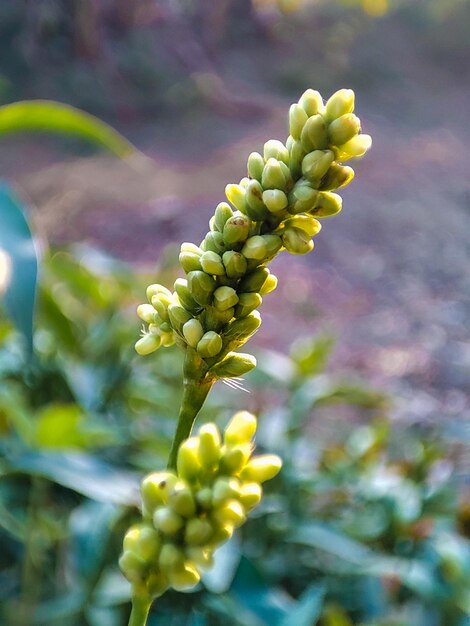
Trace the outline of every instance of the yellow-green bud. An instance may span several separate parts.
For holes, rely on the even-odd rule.
[[[354,112],[355,96],[354,91],[347,89],[340,89],[329,98],[326,104],[326,115],[329,120],[333,120],[343,115]]]
[[[214,305],[217,310],[223,311],[235,306],[238,302],[239,299],[237,293],[233,288],[226,286],[222,286],[217,288],[214,292]]]
[[[308,153],[314,150],[325,150],[328,146],[328,135],[325,121],[320,113],[308,118],[301,134],[301,144],[304,151]]]
[[[218,253],[222,252],[224,248],[224,239],[221,232],[208,232],[204,240],[201,245],[204,251],[212,251]]]
[[[204,253],[203,252],[200,247],[193,243],[189,242],[184,242],[181,244],[180,251],[183,252],[188,252],[200,256]]]
[[[262,488],[260,484],[256,482],[246,482],[241,485],[240,490],[239,499],[241,503],[244,507],[246,511],[249,511],[259,504],[261,500],[262,496]]]
[[[177,304],[173,304],[168,307],[168,313],[170,322],[172,326],[175,330],[180,331],[185,323],[193,319],[192,315],[183,307]]]
[[[347,155],[348,158],[359,157],[364,155],[370,148],[372,144],[372,139],[369,135],[365,134],[361,134],[354,137],[344,144],[338,147],[341,155]],[[339,160],[343,160],[340,157]]]
[[[220,255],[215,252],[211,251],[206,251],[200,258],[200,263],[202,270],[208,274],[213,275],[221,276],[225,275],[225,269],[223,264]]]
[[[166,294],[160,293],[153,296],[151,300],[152,305],[157,312],[162,321],[168,321],[168,308],[174,301],[173,295],[169,296]]]
[[[261,305],[262,301],[261,297],[258,293],[254,292],[246,292],[238,295],[238,303],[235,309],[235,317],[240,318],[245,317]]]
[[[274,158],[278,160],[278,161],[282,161],[288,165],[289,159],[289,153],[285,145],[281,141],[277,140],[268,140],[264,145],[264,159],[266,163],[270,158]]]
[[[265,163],[262,155],[257,152],[252,152],[248,158],[247,166],[248,174],[250,178],[255,179],[261,182],[262,174],[264,167]]]
[[[202,271],[194,271],[189,273],[187,277],[188,287],[193,298],[202,306],[208,304],[216,287],[216,282],[213,277]]]
[[[189,290],[188,283],[187,279],[177,278],[174,284],[174,288],[180,302],[183,307],[189,311],[194,312],[200,310],[200,305],[196,301]]]
[[[135,583],[141,582],[144,578],[147,562],[132,551],[125,550],[119,559],[119,567],[128,580]]]
[[[231,538],[233,534],[234,528],[234,524],[228,521],[222,524],[221,525],[218,521],[215,523],[220,524],[214,529],[214,534],[211,540],[211,545],[216,546],[223,544]]]
[[[304,126],[308,118],[308,116],[304,108],[299,104],[292,104],[289,110],[289,128],[290,134],[295,140],[299,140],[303,126]]]
[[[253,259],[259,261],[263,260],[266,256],[267,252],[267,246],[262,236],[256,235],[247,239],[241,251],[244,257],[248,259]]]
[[[146,590],[148,595],[153,598],[160,596],[168,589],[169,583],[167,576],[163,572],[159,571],[152,571],[148,576],[146,580]]]
[[[309,235],[302,229],[295,227],[289,227],[291,228],[286,228],[282,235],[282,242],[287,251],[293,254],[305,254],[313,250],[314,244]]]
[[[261,296],[265,295],[276,289],[278,282],[278,280],[276,276],[272,274],[270,274],[262,286],[259,292]]]
[[[159,293],[164,294],[168,296],[171,296],[171,292],[166,288],[163,286],[159,284],[152,284],[147,287],[146,294],[148,301],[151,302],[153,296],[159,294]]]
[[[177,469],[179,477],[190,482],[196,479],[200,473],[201,467],[199,456],[199,439],[195,437],[190,437],[180,444],[177,455]]]
[[[302,145],[300,141],[294,141],[290,148],[290,153],[289,166],[291,174],[294,179],[298,179],[301,173],[302,161],[305,155],[305,151],[303,150]]]
[[[215,424],[210,423],[202,426],[199,430],[199,450],[200,462],[205,469],[209,469],[218,463],[221,453],[221,439],[219,431]]]
[[[200,580],[200,575],[195,566],[189,562],[185,562],[181,568],[176,568],[170,571],[168,576],[172,587],[177,591],[183,591],[194,587]]]
[[[220,462],[220,468],[221,474],[225,474],[234,475],[241,471],[246,464],[251,455],[252,449],[252,445],[248,443],[234,446],[226,446],[222,448],[222,456]]]
[[[226,329],[224,333],[224,336],[227,341],[234,341],[241,345],[256,332],[261,324],[261,317],[258,311],[253,311],[251,314],[244,318],[233,320]]]
[[[137,313],[138,317],[148,324],[156,322],[156,312],[154,307],[150,304],[142,304],[137,307]]]
[[[212,509],[212,489],[208,487],[205,487],[196,492],[196,500],[199,506],[206,510]]]
[[[159,551],[161,544],[160,538],[157,532],[147,524],[139,524],[131,527],[127,532],[124,538],[123,545],[124,551],[132,551],[145,561],[149,561],[155,559]]]
[[[240,292],[259,292],[266,280],[270,273],[269,269],[265,267],[258,267],[245,276],[240,282],[238,288]]]
[[[299,100],[299,104],[306,112],[308,116],[312,116],[318,113],[323,113],[324,108],[323,100],[320,93],[312,89],[307,89],[302,95]]]
[[[208,548],[196,546],[186,547],[186,552],[188,559],[194,563],[198,568],[205,569],[210,568],[213,564],[214,560],[212,550]]]
[[[223,360],[212,367],[210,371],[220,378],[236,378],[242,376],[256,367],[256,361],[255,357],[249,354],[230,352]]]
[[[227,198],[232,205],[238,210],[242,213],[246,212],[245,206],[246,206],[245,196],[246,192],[244,187],[240,185],[234,184],[228,184],[225,188],[225,193]]]
[[[289,203],[288,211],[292,214],[304,213],[310,210],[315,206],[318,194],[318,191],[312,188],[308,182],[304,180],[300,180],[288,195]]]
[[[222,477],[217,479],[213,488],[213,497],[212,501],[214,507],[218,507],[228,500],[238,498],[240,491],[240,483],[237,478]]]
[[[162,507],[157,509],[156,509],[153,515],[153,522],[156,529],[167,535],[174,535],[183,527],[184,523],[183,518],[168,507]]]
[[[163,543],[158,561],[158,564],[161,570],[168,576],[171,572],[184,566],[185,557],[183,551],[172,543]]]
[[[246,189],[246,200],[247,204],[246,211],[248,216],[255,221],[262,221],[268,214],[262,198],[263,192],[263,188],[259,181],[253,178],[249,183]]]
[[[318,184],[322,178],[326,173],[333,162],[334,158],[334,153],[330,150],[322,151],[324,150],[315,150],[315,151],[308,153],[304,158],[302,162],[302,170],[303,176],[311,182],[315,188],[317,182]]]
[[[245,522],[246,518],[246,513],[241,503],[237,500],[230,500],[225,503],[214,511],[213,516],[214,519],[218,524],[222,525],[227,522],[233,524],[236,528]]]
[[[159,348],[161,344],[161,336],[151,333],[147,333],[136,342],[135,347],[136,352],[141,356],[145,356],[151,354]]]
[[[179,480],[174,486],[170,494],[168,503],[172,510],[179,515],[188,518],[193,516],[196,511],[196,507],[192,490],[186,483],[184,480]],[[198,463],[196,468],[199,468]]]
[[[330,191],[345,186],[351,182],[354,177],[354,171],[351,167],[340,165],[334,162],[321,182],[321,191]]]
[[[239,185],[241,186],[245,189],[246,189],[249,182],[250,182],[250,178],[248,177],[244,177],[240,180]]]
[[[262,235],[263,239],[266,244],[267,251],[266,252],[266,258],[269,259],[275,256],[282,246],[282,241],[278,235],[270,234],[265,234],[267,235]]]
[[[274,158],[269,158],[263,170],[261,183],[264,189],[284,189],[286,185],[287,180],[282,169],[280,161]]]
[[[205,332],[199,320],[193,318],[188,321],[183,325],[182,330],[184,336],[189,346],[195,348]]]
[[[223,229],[226,222],[229,219],[233,216],[233,212],[230,206],[226,202],[222,202],[217,205],[214,215],[215,226],[219,232],[223,232]]]
[[[257,421],[255,416],[247,411],[240,411],[234,414],[224,431],[224,440],[227,445],[233,445],[249,443],[253,438],[256,432],[257,425]]]
[[[154,509],[159,506],[168,502],[169,494],[178,480],[177,476],[170,472],[155,472],[146,476],[143,480],[141,486],[141,491],[144,508],[149,514],[153,514]]]
[[[331,143],[336,146],[339,146],[344,144],[359,134],[361,129],[361,124],[359,118],[352,113],[348,113],[332,121],[328,128],[328,133]]]
[[[283,210],[287,207],[288,201],[286,194],[282,191],[278,189],[271,189],[263,192],[262,196],[263,202],[271,213],[276,213]]]
[[[213,331],[207,331],[203,336],[197,345],[197,351],[202,358],[210,358],[215,356],[219,353],[222,348],[222,340],[221,336],[217,333]]]
[[[223,262],[225,267],[225,271],[228,278],[238,278],[242,276],[246,273],[247,266],[247,262],[245,258],[241,253],[231,250],[224,253],[222,257]]]
[[[213,534],[213,528],[209,521],[205,519],[195,518],[189,520],[186,525],[184,538],[187,545],[194,546],[200,546],[205,544],[209,541]]]
[[[342,210],[342,198],[337,194],[329,192],[319,192],[316,207],[309,212],[313,216],[320,218],[328,217],[336,214]]]
[[[271,479],[278,474],[282,466],[282,460],[277,455],[269,454],[264,455],[255,456],[246,464],[241,473],[242,480],[251,481],[261,483]]]
[[[247,217],[242,215],[237,215],[226,221],[223,232],[223,240],[226,245],[232,245],[246,240],[248,236],[251,224],[251,220]]]
[[[207,306],[205,310],[204,322],[204,326],[207,331],[211,330],[217,332],[227,323],[233,318],[234,314],[234,308],[230,307],[225,310],[220,310],[213,306]]]
[[[314,236],[320,232],[321,228],[321,224],[314,217],[307,215],[298,215],[284,221],[283,223],[286,228],[295,227],[299,228],[304,231],[310,236]]]
[[[184,271],[187,273],[194,270],[201,270],[200,256],[202,255],[193,252],[185,251],[181,251],[179,255],[179,262]]]
[[[162,332],[160,336],[161,338],[161,345],[165,347],[169,347],[175,344],[175,339],[174,334],[172,330],[171,330],[167,332]]]

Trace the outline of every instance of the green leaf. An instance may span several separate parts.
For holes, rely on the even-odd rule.
[[[280,626],[314,626],[317,622],[321,615],[326,588],[322,585],[312,585],[303,593],[294,609],[292,609],[286,617],[281,621]]]
[[[136,474],[116,468],[105,462],[89,454],[75,452],[65,453],[39,452],[37,451],[6,455],[2,467],[3,473],[24,473],[43,477],[62,485],[97,501],[132,506],[137,506],[140,500],[139,495],[139,478]]]
[[[303,338],[294,343],[291,350],[291,357],[298,367],[301,374],[305,376],[309,376],[316,375],[324,371],[326,366],[335,342],[334,336],[326,335],[310,338]]]
[[[25,337],[29,354],[32,354],[33,344],[33,320],[38,266],[37,251],[33,237],[27,221],[22,209],[22,203],[10,187],[5,183],[0,181],[0,298],[4,294],[6,309],[15,326]]]
[[[76,135],[106,148],[120,158],[128,157],[137,152],[134,146],[112,127],[93,116],[69,105],[46,100],[36,100],[32,101],[22,101],[0,107],[0,135],[17,132],[47,132]]]

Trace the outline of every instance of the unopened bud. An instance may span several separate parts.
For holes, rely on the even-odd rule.
[[[215,252],[211,251],[206,251],[200,258],[200,263],[202,270],[208,274],[212,275],[221,276],[225,275],[225,269],[222,260],[221,256]]]
[[[216,231],[214,232],[208,232],[204,240],[201,245],[205,251],[212,251],[218,253],[222,252],[224,248],[224,239],[221,233]]]
[[[306,112],[308,116],[312,116],[318,113],[323,113],[324,107],[323,100],[320,93],[312,89],[309,89],[304,92],[299,100],[299,104]]]
[[[223,229],[226,222],[229,219],[233,216],[233,212],[230,206],[226,202],[222,202],[217,205],[214,215],[215,226],[219,232],[223,232]]]
[[[244,318],[233,320],[225,331],[224,334],[225,339],[229,341],[235,341],[240,345],[245,342],[250,337],[254,334],[261,324],[261,317],[258,311],[253,311],[251,314]]]
[[[247,206],[246,208],[247,214],[253,221],[262,221],[267,215],[267,211],[263,201],[263,188],[258,180],[253,179],[249,183],[246,189],[246,197]]]
[[[153,515],[153,523],[156,529],[167,535],[174,535],[183,527],[184,523],[183,518],[168,507],[162,507],[157,509],[156,509]]]
[[[193,516],[197,512],[192,490],[186,483],[184,480],[179,480],[173,487],[169,496],[169,505],[174,512],[183,517],[188,518]],[[196,463],[198,470],[199,472],[199,463]]]
[[[186,525],[184,538],[187,545],[194,546],[200,546],[206,544],[210,539],[213,534],[213,530],[212,526],[208,520],[198,518],[194,518],[189,520]]]
[[[315,218],[308,215],[298,215],[284,221],[283,223],[286,228],[295,227],[299,228],[304,231],[310,236],[314,236],[320,232],[321,228],[321,224]]]
[[[200,579],[200,575],[195,566],[192,563],[186,562],[182,568],[175,569],[170,572],[168,577],[172,587],[177,591],[182,591],[190,589],[199,583]]]
[[[319,192],[316,206],[309,213],[314,216],[320,218],[328,217],[336,214],[342,210],[342,198],[337,194],[329,192]]]
[[[244,257],[248,259],[253,259],[259,261],[263,260],[265,258],[267,251],[267,247],[263,237],[259,235],[255,235],[247,239],[241,251]]]
[[[201,256],[203,252],[200,247],[193,243],[189,242],[184,242],[181,244],[180,251],[183,252],[187,252]]]
[[[282,237],[283,244],[287,251],[293,254],[305,254],[313,250],[314,244],[309,235],[303,230],[296,227],[290,227],[283,232]]]
[[[270,273],[268,268],[264,267],[260,267],[255,269],[245,276],[240,282],[238,287],[239,291],[244,292],[253,292],[251,291],[259,292]]]
[[[194,563],[201,569],[207,569],[212,566],[214,561],[213,556],[212,550],[205,547],[192,546],[186,548],[186,553],[189,559]]]
[[[252,481],[261,483],[271,479],[278,474],[282,466],[282,460],[276,455],[268,454],[253,457],[246,465],[241,473],[242,480]]]
[[[288,196],[289,202],[288,211],[292,214],[304,213],[314,208],[317,199],[318,193],[317,189],[313,189],[307,181],[299,181],[294,187]]]
[[[303,176],[311,182],[315,188],[317,183],[319,183],[322,178],[326,173],[333,162],[334,158],[334,153],[330,150],[322,151],[324,150],[315,150],[315,151],[308,153],[304,158],[302,162],[302,170]]]
[[[174,286],[175,290],[178,296],[178,298],[182,306],[189,311],[193,312],[199,310],[200,306],[194,298],[189,290],[188,283],[187,279],[179,278],[175,280]]]
[[[192,252],[180,252],[179,257],[179,262],[181,266],[186,273],[196,270],[201,270],[200,255],[196,254]]]
[[[151,302],[153,296],[160,293],[164,294],[168,296],[171,296],[171,292],[166,288],[163,286],[159,284],[152,284],[147,287],[146,293],[148,301]]]
[[[248,443],[226,447],[223,451],[220,463],[220,470],[221,474],[235,475],[242,470],[250,458],[252,450],[252,445]]]
[[[190,437],[181,443],[178,450],[177,457],[177,466],[178,474],[181,478],[190,482],[196,479],[201,469],[198,446],[199,446],[199,440],[195,437]]]
[[[284,189],[287,181],[280,163],[280,161],[274,158],[269,158],[263,170],[262,179],[261,183],[264,189]]]
[[[253,438],[255,434],[257,426],[257,420],[255,416],[247,411],[240,411],[234,414],[224,431],[224,440],[227,445],[233,445],[245,443],[249,443]]]
[[[225,192],[226,196],[229,201],[236,209],[242,213],[246,212],[245,206],[246,206],[245,196],[246,192],[244,187],[240,185],[234,184],[228,184],[225,188]]]
[[[168,321],[168,307],[175,301],[172,295],[168,296],[167,294],[160,293],[153,296],[151,300],[152,305],[157,312],[160,318],[164,321]]]
[[[326,104],[326,115],[329,120],[333,120],[343,115],[354,112],[355,96],[354,91],[349,89],[340,89],[329,98]]]
[[[361,129],[361,124],[359,118],[351,112],[333,120],[328,127],[328,133],[331,143],[336,146],[339,146],[344,144],[359,134]]]
[[[238,302],[239,299],[237,293],[233,288],[226,286],[222,286],[217,288],[214,292],[214,305],[217,310],[223,311],[235,306]]]
[[[278,160],[283,162],[288,165],[289,159],[289,153],[285,145],[281,141],[277,140],[268,140],[264,145],[264,154],[263,152],[265,162],[267,162],[270,158],[274,158]]]
[[[278,282],[278,280],[276,276],[272,274],[270,274],[267,278],[262,287],[261,287],[259,292],[261,296],[263,296],[267,294],[276,289]]]
[[[241,503],[237,500],[230,500],[214,511],[213,516],[216,521],[221,525],[227,522],[232,524],[236,527],[240,526],[245,521],[246,517],[245,511]]]
[[[170,472],[155,472],[146,476],[143,480],[141,486],[141,491],[144,507],[147,512],[152,514],[155,508],[167,503],[171,491],[178,480],[177,476]]]
[[[372,139],[369,135],[365,134],[361,134],[354,137],[344,144],[340,146],[338,146],[341,154],[346,154],[350,158],[363,156],[370,148],[372,144]]]
[[[255,357],[249,354],[230,352],[223,360],[212,367],[210,371],[218,377],[221,378],[237,378],[244,375],[256,367],[256,361]]]
[[[305,155],[305,152],[299,139],[298,141],[293,142],[290,148],[290,153],[289,166],[291,174],[294,179],[298,179],[301,174],[302,165],[302,161]]]
[[[238,498],[240,491],[240,482],[235,477],[221,477],[216,480],[213,489],[213,506],[218,507],[228,500]]]
[[[246,273],[247,266],[247,262],[245,258],[241,253],[231,250],[224,253],[222,257],[223,262],[225,269],[226,274],[228,278],[238,278],[242,276]]]
[[[161,545],[161,541],[157,532],[147,524],[139,524],[131,527],[127,532],[124,538],[123,545],[124,551],[129,550],[133,552],[146,561],[153,560],[158,554]]]
[[[155,308],[150,304],[142,304],[137,307],[137,313],[138,317],[148,324],[155,322],[155,318],[156,314]]]
[[[140,583],[143,579],[146,566],[146,561],[130,550],[125,550],[119,559],[119,567],[128,580],[135,583]]]
[[[257,152],[253,152],[249,155],[247,165],[248,175],[253,179],[258,180],[258,182],[261,182],[262,174],[264,167],[265,163],[262,155]]]
[[[240,490],[239,499],[241,503],[244,507],[246,511],[249,511],[259,504],[261,500],[262,496],[262,488],[260,484],[256,482],[247,482],[242,484]]]
[[[266,245],[266,259],[270,259],[274,257],[281,248],[282,246],[282,241],[278,235],[270,234],[262,235],[262,236]]]
[[[271,213],[276,213],[281,211],[287,207],[288,201],[286,194],[282,191],[278,189],[271,189],[263,192],[262,197],[263,202]]]
[[[245,216],[240,215],[234,216],[227,221],[224,227],[223,234],[223,240],[226,245],[233,245],[233,244],[245,241],[248,236],[251,224],[251,220]]]
[[[161,343],[161,336],[151,333],[147,333],[137,341],[135,345],[135,349],[138,354],[142,356],[146,356],[154,352],[160,347]]]
[[[193,298],[202,306],[207,305],[216,287],[216,283],[213,277],[202,271],[194,271],[189,273],[187,277],[188,287]]]
[[[161,549],[158,563],[161,570],[167,575],[173,571],[184,566],[184,554],[182,550],[172,543],[165,543]]]
[[[290,135],[296,140],[300,140],[301,132],[308,118],[308,116],[304,108],[299,104],[292,104],[289,110],[289,127]]]
[[[203,336],[197,345],[197,351],[202,358],[210,358],[216,356],[221,351],[222,347],[222,340],[221,336],[217,333],[213,331],[207,331]]]
[[[221,439],[219,431],[215,424],[212,423],[203,425],[199,430],[199,452],[201,464],[204,468],[209,469],[218,463],[221,453]]]
[[[308,153],[314,150],[325,150],[328,146],[328,135],[325,121],[321,114],[316,114],[308,119],[302,131],[301,138],[301,144],[304,151]]]
[[[347,185],[351,182],[354,177],[354,171],[351,167],[338,164],[334,162],[321,182],[321,191],[327,191],[334,190]]]
[[[189,346],[195,348],[205,332],[199,320],[194,318],[189,320],[183,325],[182,330],[184,336]]]
[[[170,322],[172,326],[175,330],[180,331],[185,323],[192,319],[192,315],[183,307],[177,304],[173,304],[168,307],[168,314]]]
[[[238,299],[238,303],[235,309],[235,317],[240,318],[245,317],[260,306],[262,302],[262,298],[258,293],[254,292],[247,292],[239,294]]]

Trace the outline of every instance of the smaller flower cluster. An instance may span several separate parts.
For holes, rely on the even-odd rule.
[[[162,472],[149,474],[142,482],[143,522],[131,527],[124,538],[124,550],[119,563],[123,572],[133,585],[135,593],[152,597],[159,596],[170,587],[179,590],[191,588],[199,582],[202,571],[211,566],[215,549],[227,541],[237,527],[244,523],[247,514],[260,502],[262,495],[261,483],[274,477],[282,467],[281,459],[275,455],[251,456],[254,448],[253,439],[257,424],[256,417],[244,410],[235,414],[224,431],[223,442],[216,424],[211,423],[201,426],[198,435],[184,441],[179,448],[177,460],[177,472]]]

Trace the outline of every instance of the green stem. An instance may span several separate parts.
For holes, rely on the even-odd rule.
[[[176,469],[177,454],[181,443],[189,437],[195,420],[214,382],[214,379],[208,379],[197,380],[190,378],[185,378],[183,382],[183,392],[181,404],[176,431],[173,439],[168,462],[168,469]]]
[[[151,605],[152,601],[146,597],[137,596],[133,596],[132,601],[132,607],[131,614],[129,620],[128,626],[145,626]]]

